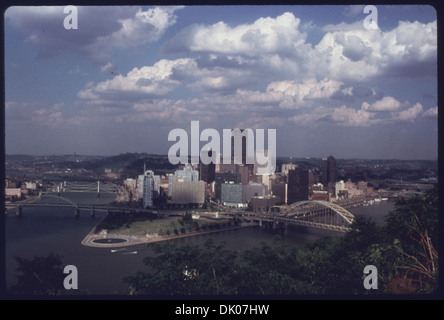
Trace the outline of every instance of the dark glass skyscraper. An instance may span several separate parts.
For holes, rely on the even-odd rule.
[[[199,172],[200,180],[202,180],[206,182],[207,183],[212,183],[215,179],[215,164],[212,162],[208,164],[204,164],[200,161],[199,168]],[[212,157],[212,152],[211,149],[208,153],[208,157]]]
[[[328,158],[324,159],[323,175],[322,179],[324,187],[328,187],[329,184],[333,183],[333,186],[336,182],[336,161],[335,159],[331,154]]]
[[[331,155],[326,159],[324,159],[324,164],[322,181],[325,188],[327,189],[328,193],[333,195],[335,194],[336,174],[336,162],[335,158]]]
[[[300,201],[308,200],[309,188],[309,171],[305,169],[300,168],[296,168],[293,170],[288,170],[288,180],[287,199],[287,203],[289,204]]]

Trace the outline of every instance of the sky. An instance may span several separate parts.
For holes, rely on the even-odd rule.
[[[437,17],[434,7],[407,5],[377,5],[376,10],[364,12],[364,5],[258,6],[159,6],[155,7],[121,6],[76,6],[77,11],[64,11],[64,7],[9,7],[5,13],[5,114],[6,154],[47,154],[115,155],[130,152],[166,154],[174,142],[168,141],[168,133],[177,127],[190,132],[191,121],[199,121],[200,131],[210,127],[222,133],[222,129],[276,129],[276,156],[307,157],[326,157],[333,154],[336,158],[434,160],[438,158]],[[376,30],[366,26],[369,21],[377,26]]]

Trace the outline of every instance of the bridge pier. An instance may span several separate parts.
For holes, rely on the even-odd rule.
[[[79,218],[80,209],[77,207],[75,209],[75,217],[78,218]]]
[[[95,216],[95,211],[94,207],[91,207],[91,211],[90,214],[93,219]]]
[[[22,217],[22,208],[21,206],[17,206],[16,209],[16,216],[18,217]]]

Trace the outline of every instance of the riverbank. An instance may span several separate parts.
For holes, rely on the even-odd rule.
[[[99,233],[95,233],[95,226],[82,241],[81,244],[85,246],[99,248],[118,248],[158,242],[183,238],[210,234],[224,231],[228,231],[257,226],[255,223],[242,223],[239,225],[210,230],[200,231],[193,231],[180,234],[168,235],[148,234],[144,236],[140,236],[128,234],[114,233],[109,233],[103,230]],[[121,242],[113,242],[117,240]]]

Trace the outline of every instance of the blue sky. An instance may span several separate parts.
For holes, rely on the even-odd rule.
[[[221,131],[226,128],[277,129],[277,156],[310,157],[324,157],[332,154],[337,158],[402,159],[437,159],[438,149],[437,98],[437,18],[433,6],[377,5],[378,30],[367,30],[364,26],[364,6],[285,6],[93,7],[78,7],[78,29],[64,29],[64,7],[11,7],[5,13],[5,119],[6,154],[69,154],[112,155],[129,152],[166,154],[173,143],[168,141],[168,134],[172,129],[181,128],[190,131],[191,120],[199,120],[201,129],[213,128]]]

